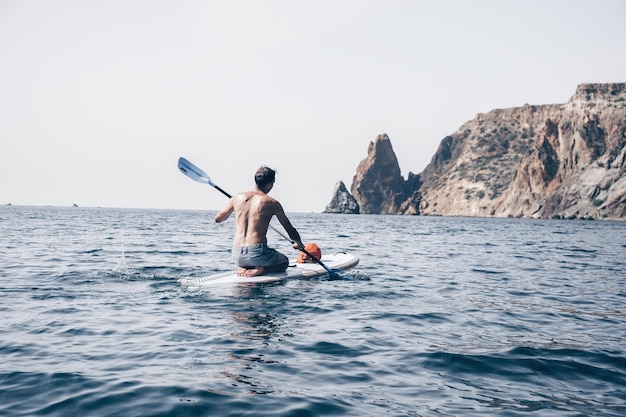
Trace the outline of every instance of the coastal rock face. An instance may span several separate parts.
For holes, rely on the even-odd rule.
[[[626,220],[626,83],[579,85],[573,97],[565,104],[543,105],[526,105],[522,107],[495,110],[478,116],[464,124],[454,133],[444,138],[428,166],[418,175],[411,173],[404,181],[388,136],[384,133],[370,143],[367,157],[359,165],[351,187],[352,194],[363,214],[414,214],[427,215]]]
[[[458,131],[444,139],[430,163],[421,174],[422,181],[420,210],[422,214],[441,215],[586,219],[626,219],[626,83],[613,84],[586,84],[578,86],[576,93],[566,104],[556,105],[529,106],[491,111],[464,124]]]
[[[410,179],[406,182],[401,174],[400,168],[389,138],[386,134],[382,134],[369,144],[367,157],[361,161],[357,168],[357,172],[353,179],[351,190],[352,194],[359,205],[361,214],[394,214],[412,210],[418,212],[419,204],[406,203],[407,199],[415,193],[416,189],[410,189],[420,181],[415,181],[413,174],[410,174]]]
[[[356,200],[348,191],[343,181],[339,181],[335,187],[331,201],[326,207],[323,213],[359,214],[360,210],[359,204]]]

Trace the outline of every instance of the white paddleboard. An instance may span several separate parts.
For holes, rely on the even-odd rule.
[[[295,263],[295,261],[290,264],[286,271],[279,273],[272,273],[251,277],[242,277],[237,275],[236,271],[231,271],[198,278],[184,278],[179,281],[182,286],[210,286],[226,284],[247,283],[262,283],[297,278],[310,278],[324,275],[328,273],[322,266],[316,263]],[[321,261],[325,266],[331,270],[346,270],[351,268],[358,264],[359,258],[355,255],[341,252],[333,255],[323,255]]]

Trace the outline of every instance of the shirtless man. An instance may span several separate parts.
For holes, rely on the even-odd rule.
[[[287,217],[280,203],[273,198],[267,195],[273,187],[275,180],[275,171],[270,168],[263,166],[255,173],[255,180],[256,186],[254,190],[237,194],[232,197],[227,205],[215,216],[214,220],[219,223],[225,221],[234,211],[236,228],[232,251],[232,256],[238,267],[238,276],[256,276],[264,273],[281,272],[287,269],[289,262],[287,256],[267,246],[267,233],[271,219],[275,215],[287,232],[296,249],[305,248],[299,234]]]

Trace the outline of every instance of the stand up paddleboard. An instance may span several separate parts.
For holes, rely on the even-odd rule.
[[[294,263],[288,267],[286,271],[279,273],[272,273],[251,277],[246,277],[238,276],[235,270],[199,278],[184,278],[180,280],[180,284],[184,286],[210,286],[227,284],[248,283],[263,283],[298,278],[310,278],[322,276],[328,273],[328,270],[316,263]],[[332,270],[347,270],[357,265],[360,259],[355,255],[341,252],[333,255],[324,255],[321,260],[325,266]]]

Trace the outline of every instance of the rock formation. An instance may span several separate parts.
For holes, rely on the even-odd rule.
[[[418,191],[421,183],[419,176],[409,172],[407,181],[402,177],[400,168],[389,138],[387,134],[380,134],[369,144],[367,157],[360,162],[351,187],[352,193],[348,192],[341,180],[335,188],[332,201],[326,208],[325,213],[376,214],[418,214],[422,194]],[[355,201],[349,205],[344,202]],[[356,210],[352,209],[356,205]]]
[[[409,180],[405,181],[401,174],[400,168],[389,138],[386,134],[382,134],[369,144],[367,157],[360,162],[357,168],[357,172],[353,179],[351,190],[352,194],[358,203],[362,214],[394,214],[409,210],[418,211],[418,204],[411,206],[407,201],[417,190],[416,186],[419,182],[411,172],[409,176]]]
[[[323,213],[359,214],[360,210],[359,204],[356,200],[348,191],[343,181],[339,181],[335,187],[331,201],[326,207]]]
[[[410,173],[407,180],[403,179],[388,136],[380,135],[369,145],[367,157],[358,166],[351,190],[363,213],[553,218],[610,219],[626,220],[626,83],[579,85],[574,96],[565,104],[529,106],[495,110],[478,116],[464,124],[454,133],[444,138],[428,166],[418,175]]]

